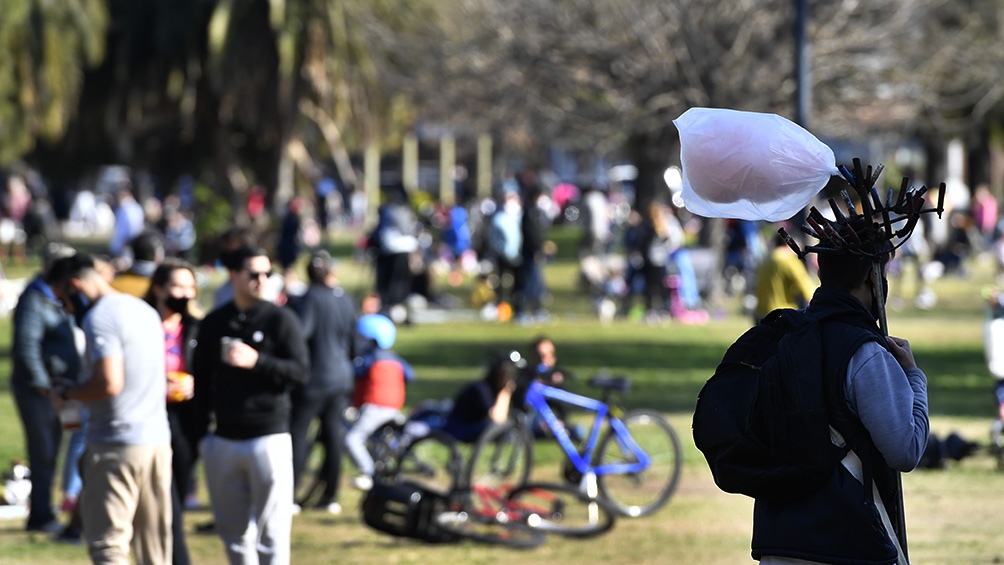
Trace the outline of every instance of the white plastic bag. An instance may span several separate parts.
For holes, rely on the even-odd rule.
[[[684,206],[699,216],[774,221],[786,220],[808,205],[812,199],[827,183],[831,175],[838,174],[832,150],[800,126],[778,115],[711,108],[692,108],[673,121],[680,132]]]
[[[993,318],[985,321],[984,326],[984,346],[985,356],[989,371],[997,380],[1004,380],[1004,319],[1000,318]]]

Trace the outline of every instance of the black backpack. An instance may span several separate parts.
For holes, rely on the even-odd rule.
[[[828,387],[824,381],[824,366],[820,321],[799,310],[778,309],[765,316],[758,325],[748,330],[728,349],[714,374],[699,393],[693,421],[693,433],[696,445],[706,457],[716,483],[722,490],[767,500],[784,500],[804,495],[821,487],[834,471],[849,449],[836,447],[830,440],[830,406],[840,406],[834,399],[843,397],[840,382]]]

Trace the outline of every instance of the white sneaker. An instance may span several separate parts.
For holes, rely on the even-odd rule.
[[[292,509],[292,515],[299,515],[302,511],[301,506],[298,504],[294,503]]]
[[[326,508],[327,512],[333,515],[340,515],[342,512],[342,506],[337,502],[333,502],[328,504],[325,508]]]
[[[352,478],[352,486],[357,489],[364,491],[368,491],[372,489],[373,483],[372,477],[368,475],[360,475]]]

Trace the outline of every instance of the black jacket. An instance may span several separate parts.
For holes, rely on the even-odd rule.
[[[522,242],[521,249],[521,254],[524,260],[532,260],[537,253],[541,251],[546,240],[547,232],[550,226],[550,222],[545,211],[540,208],[534,203],[527,203],[524,207],[521,223]]]
[[[289,431],[290,411],[290,390],[294,385],[305,383],[309,376],[308,356],[300,325],[293,312],[265,301],[260,301],[244,312],[239,311],[232,301],[213,311],[202,321],[192,369],[195,380],[195,398],[197,405],[198,431],[203,435],[208,428],[211,415],[215,415],[215,433],[221,437],[237,440],[255,438]],[[248,369],[234,367],[221,362],[221,337],[237,337],[257,350],[260,356],[254,368]]]
[[[300,320],[310,356],[310,380],[296,392],[311,394],[348,393],[352,391],[354,384],[354,368],[353,364],[355,341],[356,309],[351,297],[340,287],[332,288],[318,284],[311,284],[304,295],[290,304]]]
[[[816,492],[792,501],[770,502],[758,499],[755,503],[752,548],[753,559],[769,556],[789,557],[838,565],[879,565],[896,563],[897,552],[882,524],[877,508],[864,486],[841,465],[837,465],[825,485]],[[827,386],[831,425],[839,431],[862,460],[866,484],[873,480],[889,514],[893,517],[899,498],[894,487],[895,474],[882,457],[861,424],[844,408],[846,401],[843,391],[849,362],[860,346],[869,341],[886,344],[872,316],[858,300],[846,293],[818,288],[806,311],[825,321],[821,324],[824,376]],[[803,366],[813,366],[820,361],[806,359]]]

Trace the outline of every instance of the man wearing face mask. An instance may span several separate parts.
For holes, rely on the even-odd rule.
[[[820,320],[823,350],[823,377],[828,382],[841,384],[831,389],[831,405],[831,434],[834,445],[849,445],[852,449],[820,490],[792,500],[755,500],[752,555],[763,564],[848,563],[907,564],[892,526],[900,502],[896,473],[915,469],[926,447],[929,430],[926,375],[918,368],[907,340],[882,335],[876,322],[880,313],[874,299],[876,285],[885,290],[885,266],[893,254],[887,241],[864,246],[865,254],[839,250],[818,253],[820,287],[815,291],[805,312]],[[850,222],[860,241],[870,241],[868,226]],[[795,359],[795,366],[808,368],[820,365],[819,359]],[[873,261],[882,267],[874,272]],[[835,232],[843,227],[834,223]]]
[[[160,318],[155,310],[139,298],[115,291],[97,270],[93,258],[84,254],[54,262],[49,274],[54,292],[81,322],[88,343],[84,370],[91,373],[78,385],[58,385],[53,388],[53,401],[58,406],[69,399],[84,402],[89,410],[87,447],[81,463],[83,484],[80,500],[83,533],[91,558],[95,563],[128,562],[131,543],[137,562],[164,564],[172,561],[171,464],[170,433],[165,405],[164,348]]]

